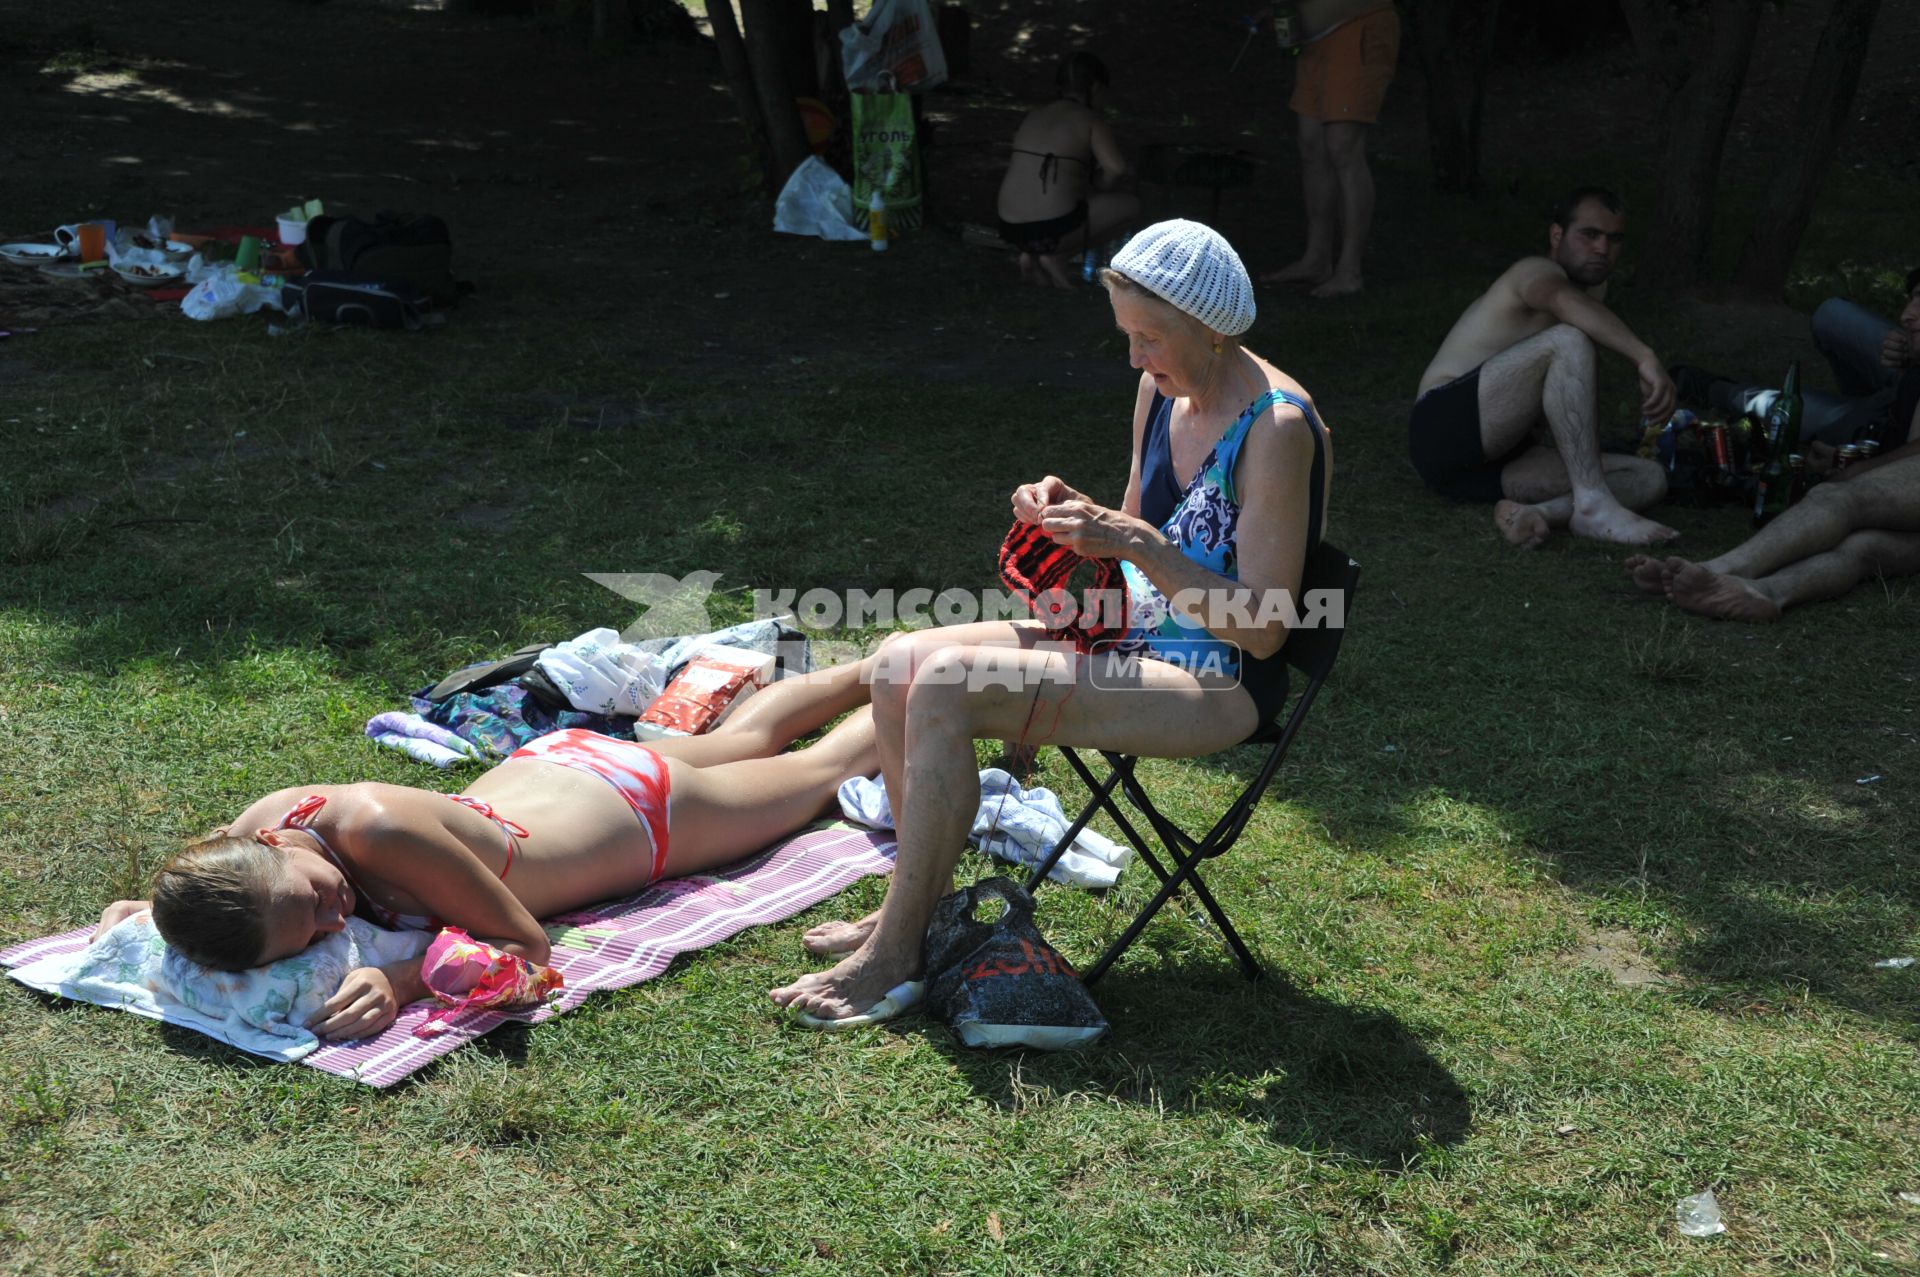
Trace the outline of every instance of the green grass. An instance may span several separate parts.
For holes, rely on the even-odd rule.
[[[1403,462],[1404,405],[1430,347],[1486,275],[1481,259],[1437,261],[1399,285],[1389,224],[1374,293],[1332,309],[1263,296],[1256,340],[1316,392],[1338,438],[1334,537],[1365,564],[1346,652],[1276,792],[1211,880],[1276,978],[1244,984],[1209,930],[1171,908],[1097,990],[1114,1032],[1095,1050],[1063,1057],[975,1054],[927,1020],[834,1037],[788,1029],[763,994],[798,969],[802,925],[878,902],[875,881],[791,924],[745,935],[536,1029],[506,1028],[386,1093],[245,1057],[192,1034],[0,985],[0,1271],[439,1273],[1881,1273],[1920,1266],[1920,1171],[1919,974],[1869,964],[1920,950],[1915,582],[1875,584],[1761,630],[1697,622],[1632,593],[1614,550],[1564,541],[1515,555],[1483,512],[1430,501]],[[705,307],[706,325],[628,331],[619,312],[481,302],[430,333],[267,337],[259,323],[79,325],[5,343],[0,380],[0,727],[0,942],[79,925],[140,884],[171,845],[278,785],[369,778],[453,788],[463,783],[370,747],[362,723],[461,661],[629,618],[583,571],[724,572],[717,612],[744,616],[752,589],[986,586],[1012,485],[1049,469],[1100,493],[1125,479],[1123,357],[1098,306],[984,290],[980,259],[929,234],[904,244],[920,323],[950,302],[973,365],[960,377],[780,338],[803,325],[777,289]],[[1799,279],[1887,277],[1882,196],[1840,174]],[[1112,901],[1049,890],[1040,923],[1069,955],[1091,954],[1146,893],[1135,870]],[[1146,770],[1194,821],[1223,805],[1257,758],[1239,753]],[[1422,232],[1438,242],[1528,226],[1521,199],[1426,208]],[[1615,300],[1663,353],[1727,336],[1630,288]],[[981,351],[1033,342],[1099,374],[1093,391],[998,365]],[[1675,1234],[1674,1201],[1713,1185],[1730,1231],[1705,1242]],[[1704,552],[1745,535],[1734,511],[1663,511]],[[827,295],[850,312],[902,300],[820,256]],[[1611,415],[1632,393],[1615,360],[1601,396]],[[1751,350],[1760,370],[1796,353],[1779,344]],[[1610,965],[1661,977],[1623,985]]]

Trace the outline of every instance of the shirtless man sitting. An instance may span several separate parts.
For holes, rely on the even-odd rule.
[[[1529,256],[1512,265],[1461,315],[1423,375],[1409,425],[1413,465],[1433,490],[1459,501],[1495,501],[1496,525],[1510,543],[1528,548],[1543,543],[1552,528],[1567,526],[1576,536],[1645,546],[1675,539],[1675,530],[1635,514],[1666,495],[1665,473],[1649,459],[1600,452],[1597,426],[1596,345],[1615,351],[1634,363],[1643,395],[1640,411],[1645,419],[1665,421],[1675,405],[1675,388],[1658,356],[1603,304],[1608,281],[1624,241],[1622,202],[1611,191],[1582,187],[1560,201],[1550,219],[1548,256]],[[1554,447],[1534,442],[1543,417]]]
[[[1664,595],[1685,610],[1712,617],[1755,622],[1775,620],[1790,606],[1842,595],[1866,576],[1894,577],[1920,572],[1920,375],[1911,374],[1900,381],[1890,421],[1909,441],[1870,461],[1855,464],[1813,487],[1804,499],[1783,512],[1752,538],[1720,557],[1698,565],[1680,557],[1633,556],[1626,561],[1629,572],[1644,591]],[[1900,324],[1914,340],[1920,340],[1920,271],[1916,271]]]

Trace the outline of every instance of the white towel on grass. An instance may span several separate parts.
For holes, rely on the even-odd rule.
[[[171,951],[152,925],[150,913],[143,911],[126,918],[82,951],[49,957],[10,971],[14,979],[44,992],[94,1003],[189,1027],[255,1054],[291,1063],[317,1048],[319,1040],[304,1027],[304,1021],[337,991],[349,970],[418,957],[432,940],[431,933],[388,931],[355,917],[346,926],[301,953],[268,966],[241,972],[221,972],[200,966]]]
[[[1037,868],[1071,824],[1054,792],[1042,787],[1024,788],[1006,771],[995,768],[980,772],[982,800],[970,833],[971,842],[998,859]],[[1083,829],[1049,874],[1049,878],[1091,889],[1110,889],[1134,854],[1132,850],[1090,829]],[[839,803],[846,818],[877,828],[894,829],[894,819],[883,782],[878,778],[851,778],[839,788]]]

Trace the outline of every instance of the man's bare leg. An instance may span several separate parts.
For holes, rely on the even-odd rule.
[[[1672,601],[1687,611],[1722,619],[1756,622],[1775,621],[1788,607],[1843,595],[1867,576],[1895,577],[1920,572],[1920,532],[1854,531],[1833,549],[1796,562],[1755,580],[1709,570],[1706,566],[1673,559],[1667,592]]]
[[[1340,197],[1339,181],[1328,148],[1326,122],[1297,115],[1297,132],[1301,159],[1302,185],[1307,224],[1307,244],[1300,258],[1288,266],[1261,276],[1262,282],[1319,285],[1329,280],[1334,268],[1334,235]]]
[[[1565,524],[1575,535],[1626,544],[1647,545],[1672,540],[1679,534],[1673,529],[1633,513],[1610,489],[1598,445],[1595,398],[1595,353],[1591,340],[1571,325],[1559,324],[1490,358],[1480,369],[1479,400],[1483,454],[1492,458],[1512,451],[1544,415],[1556,444],[1566,482],[1557,486],[1526,468],[1510,486],[1507,476],[1528,459],[1520,457],[1503,472],[1502,481],[1507,501],[1533,507],[1542,524],[1559,511],[1545,505],[1558,496],[1571,496]],[[1529,535],[1538,527],[1526,512],[1496,509],[1497,519],[1504,512],[1503,536],[1517,520]],[[1653,500],[1665,494],[1664,474]]]
[[[1920,533],[1920,457],[1897,460],[1850,478],[1822,483],[1751,538],[1719,557],[1697,564],[1672,556],[1662,564],[1667,595],[1687,610],[1734,619],[1759,620],[1775,618],[1783,607],[1851,587],[1860,572],[1847,577],[1848,566],[1829,557],[1867,532]],[[1855,558],[1863,549],[1898,554],[1900,547],[1872,540],[1855,546]]]
[[[1325,123],[1326,151],[1338,186],[1340,253],[1330,277],[1312,290],[1312,296],[1324,299],[1362,291],[1361,257],[1374,213],[1375,191],[1365,152],[1366,124],[1342,121]]]
[[[1495,506],[1495,522],[1509,543],[1530,548],[1543,542],[1552,529],[1569,526],[1574,510],[1573,498],[1565,492],[1569,485],[1565,466],[1556,451],[1538,446],[1517,458],[1502,471],[1503,488],[1508,492],[1529,495],[1541,492],[1561,492],[1558,496],[1531,502],[1503,499]],[[1600,456],[1603,479],[1614,498],[1631,511],[1641,509],[1659,500],[1667,491],[1665,475],[1657,463],[1635,456],[1608,453]]]

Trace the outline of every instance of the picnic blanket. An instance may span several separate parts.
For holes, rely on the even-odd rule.
[[[474,1011],[449,1020],[439,1037],[419,1038],[413,1032],[437,1006],[429,1001],[410,1006],[381,1034],[360,1042],[312,1045],[286,1033],[265,1033],[267,1050],[250,1034],[211,1033],[269,1058],[286,1059],[382,1088],[508,1020],[539,1022],[579,1005],[591,992],[639,983],[663,972],[678,954],[714,944],[750,927],[783,920],[843,890],[863,876],[891,871],[894,842],[886,833],[837,822],[807,830],[719,872],[664,881],[634,895],[549,919],[545,924],[552,948],[551,961],[567,981],[559,997],[538,1008],[514,1012]],[[272,1020],[275,1015],[210,1007],[200,992],[194,1016],[158,1013],[164,1002],[149,989],[135,997],[127,991],[138,981],[134,970],[112,971],[99,953],[87,961],[89,927],[0,950],[0,961],[18,979],[44,991],[87,1000],[211,1032],[209,1025]],[[113,949],[115,960],[136,967],[147,958],[123,939]],[[261,989],[245,984],[237,997],[251,1008],[260,1004]],[[79,983],[61,980],[85,964],[96,977]],[[136,932],[123,923],[96,947]],[[101,975],[125,977],[117,991]],[[281,1021],[297,1020],[290,1008],[278,1014]],[[173,996],[175,1013],[186,1004]],[[428,937],[415,933],[420,948]]]

